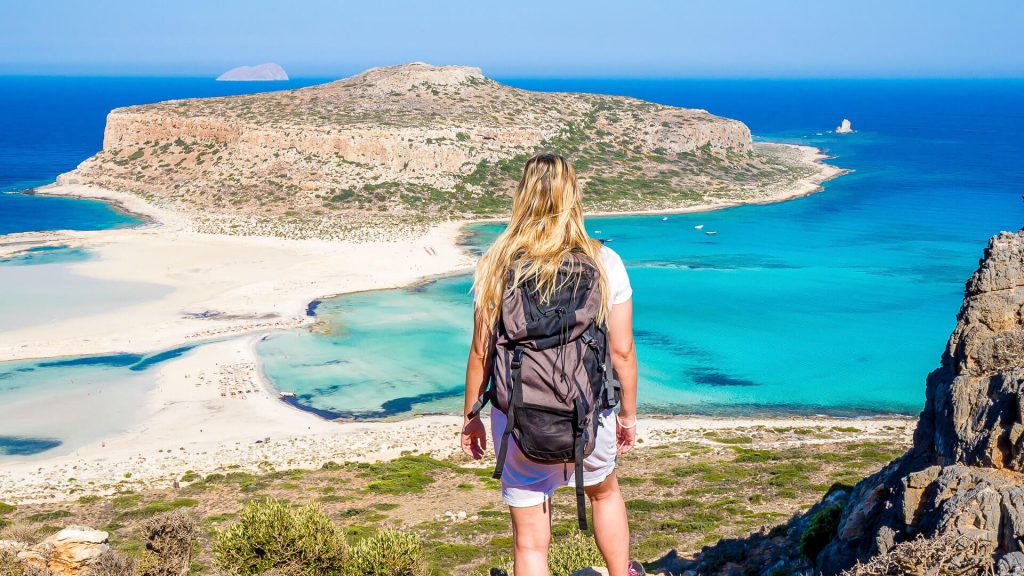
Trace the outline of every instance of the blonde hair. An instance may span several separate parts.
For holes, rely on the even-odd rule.
[[[564,158],[553,154],[542,154],[528,160],[513,197],[511,219],[507,227],[480,259],[474,277],[475,311],[488,333],[492,333],[500,315],[502,298],[506,290],[515,289],[528,279],[534,279],[541,302],[546,302],[560,286],[555,285],[559,268],[575,252],[587,255],[599,271],[598,286],[601,302],[596,322],[605,323],[608,305],[608,289],[600,255],[602,243],[589,237],[584,225],[581,193],[573,166]],[[513,274],[511,285],[505,285],[510,270]]]

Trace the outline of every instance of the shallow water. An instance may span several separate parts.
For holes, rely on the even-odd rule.
[[[70,453],[88,443],[123,431],[139,421],[147,394],[155,384],[155,365],[190,351],[190,345],[149,355],[121,354],[0,363],[0,450],[0,462]]]
[[[48,247],[34,249],[0,260],[0,339],[5,331],[47,324],[63,320],[105,313],[143,302],[157,299],[171,292],[172,287],[151,283],[129,282],[97,279],[77,273],[73,265],[93,257],[85,250],[66,247]]]
[[[1020,201],[1024,148],[1008,127],[1021,123],[1024,82],[520,81],[528,88],[613,92],[699,108],[744,120],[762,138],[818,145],[837,157],[833,163],[856,171],[826,184],[825,192],[777,205],[744,207],[703,214],[589,219],[588,228],[624,257],[634,288],[635,326],[641,369],[640,402],[647,411],[704,414],[821,413],[848,415],[918,412],[923,404],[925,375],[936,366],[960,304],[964,282],[973,271],[989,237],[1001,230],[1017,230],[1024,222],[1024,206]],[[330,329],[318,334],[301,330],[268,338],[258,346],[266,374],[279,389],[296,392],[297,402],[335,416],[374,417],[440,411],[458,413],[470,326],[469,278],[452,278],[412,291],[386,291],[346,296],[323,302],[316,312]],[[859,132],[846,136],[826,132],[846,116]],[[482,226],[475,242],[486,246],[497,229]]]

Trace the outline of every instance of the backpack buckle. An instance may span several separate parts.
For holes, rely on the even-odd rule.
[[[520,368],[522,364],[523,348],[521,347],[516,347],[513,352],[511,363],[511,367],[515,369]]]

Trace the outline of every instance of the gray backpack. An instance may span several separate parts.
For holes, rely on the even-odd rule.
[[[593,452],[602,411],[618,404],[621,389],[612,369],[606,327],[595,322],[601,302],[598,286],[598,269],[588,257],[575,253],[561,267],[558,273],[555,294],[542,305],[534,282],[526,281],[514,290],[506,290],[496,331],[490,386],[468,415],[474,418],[489,400],[508,417],[499,445],[494,478],[501,479],[511,435],[525,457],[540,464],[561,464],[574,466],[578,521],[581,530],[587,529],[583,480],[583,460]]]

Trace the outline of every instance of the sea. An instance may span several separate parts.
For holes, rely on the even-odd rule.
[[[501,78],[507,84],[533,90],[607,93],[705,110],[745,122],[758,140],[815,145],[829,153],[831,162],[852,172],[824,184],[823,192],[778,204],[740,207],[700,214],[587,218],[587,229],[623,257],[632,283],[642,411],[649,414],[697,414],[738,416],[826,414],[852,417],[917,413],[923,405],[925,376],[937,366],[960,305],[964,286],[991,235],[1024,226],[1024,142],[1018,136],[1024,120],[1024,80],[826,80],[566,79]],[[264,373],[278,390],[296,393],[293,404],[330,418],[401,418],[420,413],[459,413],[471,320],[470,277],[456,276],[405,289],[362,293],[323,300],[315,308],[321,327],[270,334],[257,348]],[[219,95],[313,84],[323,79],[297,80],[289,84],[219,83],[204,79],[0,77],[0,191],[0,233],[63,228],[94,229],[135,225],[138,221],[102,203],[30,196],[14,192],[49,182],[101,147],[104,115],[112,107],[174,98]],[[71,431],[42,411],[64,389],[133,397],[151,385],[153,362],[65,360],[0,364],[0,459],[67,449],[100,429],[129,425],[132,409],[105,411],[95,427],[84,421]],[[91,255],[61,250],[0,263],[0,330],[44,309],[77,314],[92,301],[11,288],[31,276],[70,275],[59,283],[70,293],[103,290],[74,275],[74,261]],[[467,232],[466,249],[482,251],[500,230],[501,225],[477,225]],[[120,286],[122,299],[160,297],[155,286]],[[35,402],[41,415],[32,426],[10,416]],[[852,120],[854,134],[832,132],[844,117]]]

